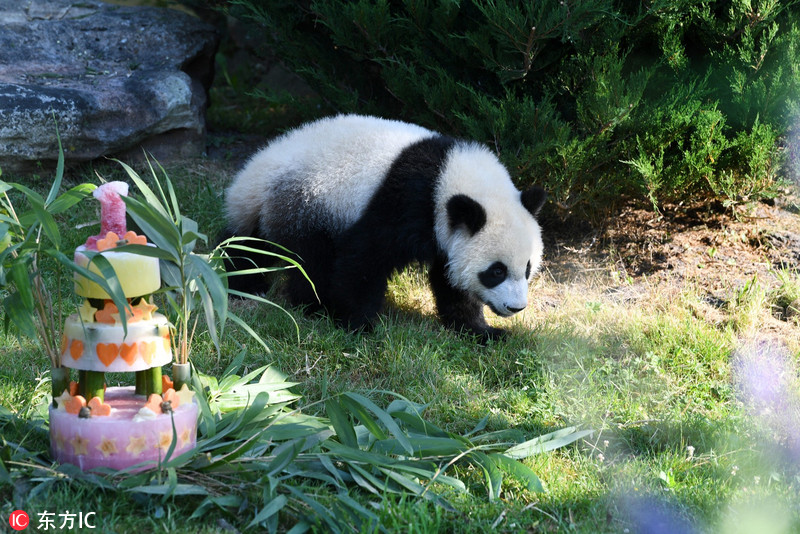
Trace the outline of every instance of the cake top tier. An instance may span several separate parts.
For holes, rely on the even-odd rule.
[[[96,188],[93,194],[101,203],[101,229],[100,233],[87,239],[86,243],[75,250],[74,262],[96,273],[101,274],[97,266],[90,261],[91,252],[101,252],[114,269],[124,295],[127,299],[148,295],[158,290],[161,285],[159,263],[157,258],[126,252],[118,252],[114,250],[117,246],[129,244],[147,245],[146,238],[126,229],[126,207],[122,197],[128,194],[128,184],[118,181],[103,184]],[[94,299],[107,299],[111,297],[99,285],[77,273],[75,273],[75,292],[81,296]]]

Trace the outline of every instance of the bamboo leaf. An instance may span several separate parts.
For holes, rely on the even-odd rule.
[[[436,437],[450,437],[450,434],[433,424],[423,419],[419,416],[415,414],[404,412],[394,412],[392,415],[404,423],[408,427],[427,436]]]
[[[529,468],[521,462],[499,453],[494,453],[489,455],[492,460],[501,467],[511,474],[521,482],[525,484],[528,490],[534,492],[545,492],[540,480],[536,474]]]
[[[422,436],[409,438],[409,442],[413,449],[413,455],[417,457],[438,456],[455,456],[469,449],[469,447],[459,440],[451,438],[433,437]],[[387,454],[400,455],[407,451],[404,448],[396,439],[379,440],[373,445],[372,450]]]
[[[201,279],[208,290],[213,299],[215,306],[222,307],[227,311],[227,303],[228,295],[227,290],[220,276],[213,268],[206,257],[195,254],[187,254],[187,261],[188,271],[190,274],[190,278]]]
[[[56,172],[55,176],[46,200],[44,205],[48,205],[55,200],[63,178],[65,164],[64,157],[64,153],[59,132],[56,124],[56,135],[58,146],[58,156]],[[54,119],[55,121],[55,113],[53,113]]]
[[[152,495],[173,496],[200,495],[208,495],[208,490],[201,486],[193,484],[184,484],[178,483],[173,488],[170,484],[137,486],[126,489],[129,493],[140,493]]]
[[[146,204],[132,197],[122,197],[126,205],[127,211],[145,234],[158,247],[170,253],[176,263],[180,263],[180,259],[182,251],[182,239],[178,229],[170,218],[161,214],[154,206]]]
[[[575,427],[568,427],[545,435],[537,437],[509,448],[503,453],[510,458],[517,459],[526,458],[535,454],[538,454],[556,449],[572,443],[594,432],[590,430],[577,431]]]
[[[114,303],[120,311],[120,322],[124,331],[127,335],[127,314],[122,312],[123,310],[130,309],[130,304],[128,303],[120,284],[115,271],[107,259],[100,254],[88,250],[84,252],[89,260],[88,266],[94,265],[100,272],[100,274],[92,271],[88,268],[78,265],[60,251],[52,249],[45,251],[47,255],[55,259],[72,271],[92,281],[102,288],[111,298]]]
[[[16,289],[20,304],[27,313],[32,314],[34,310],[34,299],[31,280],[29,270],[29,265],[27,262],[17,261],[12,263],[11,267],[8,272],[9,278]]]
[[[482,418],[470,432],[464,435],[464,437],[468,437],[477,433],[485,429],[489,419],[489,415],[488,414]]]
[[[359,420],[370,433],[379,439],[386,439],[387,435],[386,434],[377,422],[369,413],[362,404],[361,404],[345,395],[342,398],[342,404],[347,407],[352,414]]]
[[[243,329],[264,349],[267,354],[271,353],[271,349],[255,330],[252,329],[249,325],[236,315],[232,313],[228,312],[227,317]]]
[[[63,213],[73,206],[78,203],[92,193],[96,187],[94,184],[82,183],[70,189],[50,203],[48,205],[48,210],[51,214],[55,215]]]
[[[474,452],[471,457],[482,469],[484,473],[489,497],[490,501],[496,500],[500,496],[503,478],[503,473],[497,466],[494,460],[482,452]]]
[[[345,485],[341,471],[335,467],[329,456],[325,454],[318,454],[317,457],[320,463],[335,479],[335,484],[331,484],[343,489]]]
[[[336,433],[340,441],[343,445],[357,449],[358,444],[354,429],[349,419],[345,413],[340,403],[335,399],[328,399],[325,404],[326,408],[326,412]]]
[[[249,529],[265,521],[280,511],[288,502],[287,496],[279,495],[271,500],[254,518],[245,528]]]
[[[309,496],[298,489],[290,485],[285,485],[286,488],[294,497],[308,505],[315,513],[319,519],[323,521],[326,526],[328,531],[337,534],[342,532],[340,525],[335,516],[326,508],[314,499]]]
[[[374,414],[384,425],[408,454],[413,454],[414,450],[406,435],[405,435],[391,416],[368,399],[360,394],[349,392],[343,394],[343,398],[347,401],[350,406],[358,406],[366,408]],[[386,439],[386,435],[383,432],[374,422],[370,417],[366,419],[370,421],[371,425],[369,425],[357,415],[363,411],[357,409],[356,414],[360,421],[379,439]],[[373,430],[378,428],[378,434]]]
[[[220,343],[219,335],[217,329],[217,313],[221,312],[216,308],[211,296],[204,284],[199,283],[196,285],[198,296],[203,308],[207,331],[216,350],[219,355]],[[220,316],[220,323],[225,320],[225,316]]]
[[[291,462],[296,458],[303,448],[304,444],[304,439],[299,439],[286,442],[278,446],[273,452],[274,458],[269,464],[269,468],[268,475],[276,475],[288,467]]]
[[[6,297],[3,301],[3,307],[6,317],[14,324],[21,334],[32,339],[37,339],[37,333],[32,314],[26,309],[20,297],[19,293],[15,292]]]
[[[165,208],[160,200],[152,191],[149,187],[130,166],[119,160],[113,160],[120,164],[134,183],[145,199],[145,203],[158,213],[162,218],[171,220],[171,216]]]

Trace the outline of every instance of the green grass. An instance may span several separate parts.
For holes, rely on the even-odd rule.
[[[368,495],[353,488],[352,497],[376,512],[389,532],[568,532],[640,532],[643,524],[693,525],[699,532],[797,532],[800,528],[800,438],[800,388],[798,384],[798,337],[773,346],[789,365],[788,410],[765,417],[736,392],[732,360],[739,349],[759,331],[760,318],[770,316],[772,303],[796,299],[797,276],[784,271],[779,287],[771,288],[757,281],[731,297],[724,322],[711,322],[696,312],[700,299],[692,286],[667,290],[653,283],[635,303],[615,301],[610,292],[632,281],[617,282],[609,272],[562,280],[544,273],[531,285],[532,305],[518,317],[495,324],[511,327],[509,338],[483,346],[443,329],[436,320],[423,270],[416,266],[396,275],[390,286],[386,312],[370,334],[353,335],[336,328],[327,317],[290,310],[297,324],[281,310],[246,302],[233,302],[231,307],[268,341],[271,351],[266,353],[230,323],[219,355],[204,332],[197,336],[192,360],[204,373],[220,375],[245,343],[249,348],[244,371],[272,362],[298,383],[304,410],[322,415],[319,400],[338,392],[358,390],[384,406],[390,397],[377,391],[393,391],[413,401],[429,404],[425,417],[449,431],[466,433],[488,414],[486,430],[520,429],[527,438],[573,424],[596,430],[593,435],[572,446],[525,460],[546,486],[546,493],[531,493],[508,479],[498,500],[489,502],[477,468],[457,466],[472,494],[449,496],[456,512],[410,497]],[[53,472],[4,485],[0,472],[0,515],[4,521],[18,507],[32,515],[45,510],[94,512],[103,532],[227,532],[229,527],[244,530],[253,513],[215,507],[201,518],[188,520],[201,499],[194,497],[161,498],[93,488],[90,484]],[[0,419],[0,458],[4,439],[45,455],[49,441],[35,407],[44,400],[49,362],[32,344],[0,337],[0,406],[14,415]],[[167,169],[184,202],[182,208],[212,237],[220,230],[221,193],[228,175],[178,167]],[[73,247],[95,231],[93,227],[74,229],[96,216],[90,201],[60,222]],[[122,176],[114,166],[102,166],[98,172],[108,179]],[[85,168],[67,176],[74,182],[93,179]],[[307,486],[324,503],[327,489]],[[288,531],[292,519],[282,515],[282,524]],[[260,502],[260,493],[252,489],[252,502]]]

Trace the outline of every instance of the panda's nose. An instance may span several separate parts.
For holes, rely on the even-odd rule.
[[[523,310],[525,308],[524,306],[520,308],[515,307],[507,306],[508,311],[514,314],[519,312]]]

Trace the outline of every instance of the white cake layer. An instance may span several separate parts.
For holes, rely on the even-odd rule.
[[[151,294],[161,287],[159,262],[157,258],[130,253],[107,250],[101,253],[110,263],[114,269],[126,298],[132,298]],[[110,297],[99,285],[76,273],[74,277],[76,294],[85,298],[100,299],[109,299]],[[86,246],[81,246],[75,249],[74,259],[75,263],[84,267],[89,266],[89,258],[82,252],[86,251]],[[100,274],[99,270],[93,261],[88,270]]]
[[[70,315],[65,322],[64,331],[64,346],[62,352],[62,365],[69,368],[105,372],[129,372],[143,370],[170,363],[172,358],[168,320],[162,314],[154,313],[152,319],[129,322],[127,326],[128,331],[126,336],[121,325],[114,324],[82,322],[78,314]]]

